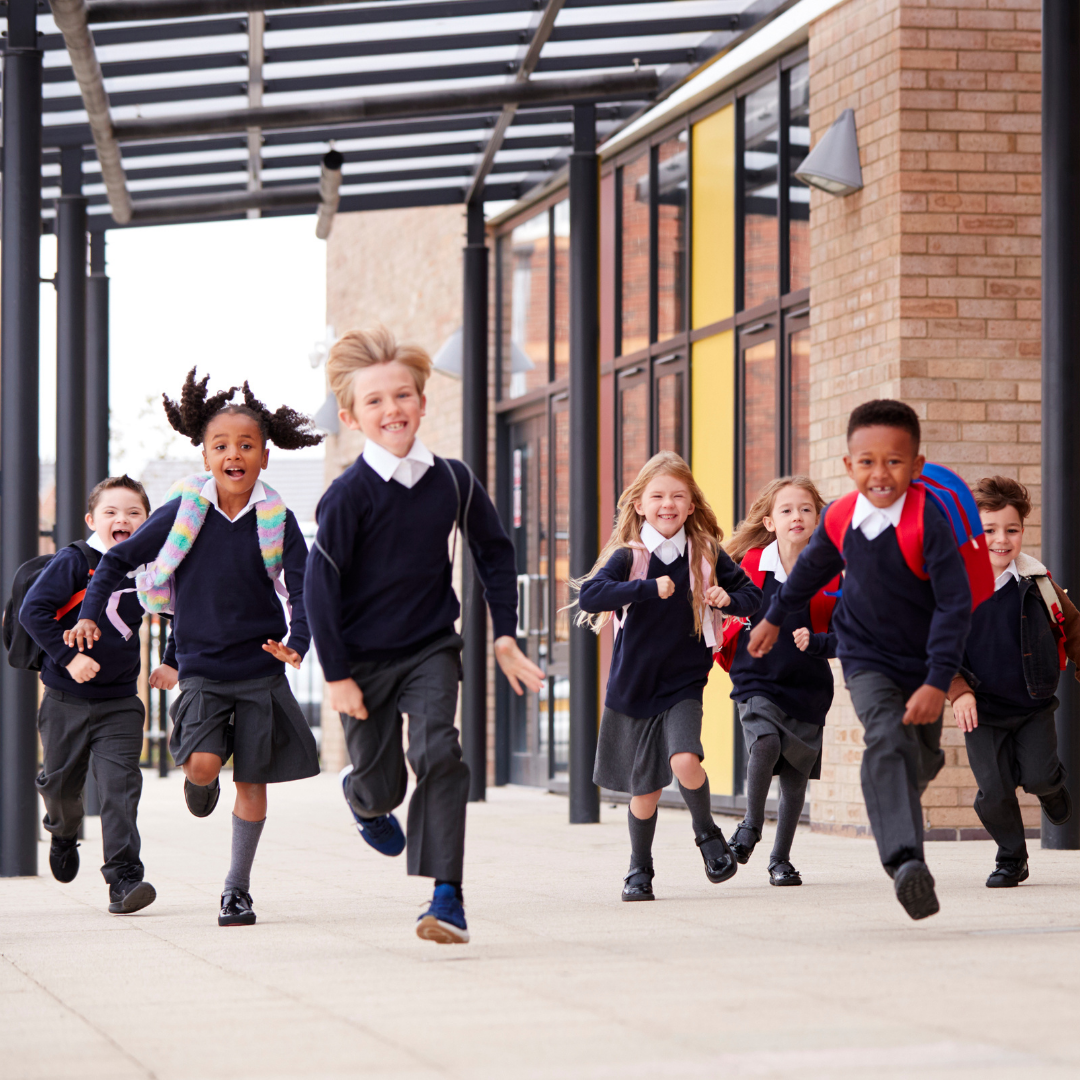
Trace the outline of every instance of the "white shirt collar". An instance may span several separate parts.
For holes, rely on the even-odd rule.
[[[898,527],[907,495],[906,490],[903,495],[888,507],[883,508],[875,507],[862,493],[858,495],[850,527],[860,529],[868,539],[872,540],[891,525]]]
[[[788,578],[779,555],[778,541],[774,540],[762,550],[759,562],[759,570],[763,572],[772,572],[777,583],[784,583]]]
[[[655,554],[665,565],[669,565],[685,552],[687,539],[684,526],[672,538],[666,538],[647,522],[641,528],[641,540],[651,554]]]
[[[999,590],[1009,583],[1010,578],[1019,581],[1020,575],[1016,565],[1015,559],[1010,562],[1009,566],[996,577],[995,582],[995,592]]]
[[[398,457],[370,438],[366,440],[361,456],[375,472],[385,481],[395,480],[407,488],[414,486],[434,463],[434,457],[417,436],[405,457]]]
[[[230,519],[221,508],[218,502],[218,495],[216,481],[212,475],[204,485],[201,491],[201,496],[206,499],[228,520],[236,521],[255,508],[257,503],[267,498],[264,486],[261,480],[257,480],[250,493],[248,502],[235,518]]]

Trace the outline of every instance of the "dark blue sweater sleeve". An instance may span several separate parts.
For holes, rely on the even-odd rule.
[[[171,619],[163,618],[163,626],[167,628],[166,648],[161,663],[175,669],[178,667],[176,656],[175,636],[172,627]]]
[[[836,655],[837,642],[836,633],[831,631],[824,633],[811,633],[808,647],[806,651],[807,655],[825,659],[833,659]]]
[[[924,514],[924,559],[935,601],[927,642],[928,684],[946,693],[961,664],[971,623],[971,594],[968,576],[951,527],[941,512],[928,499]]]
[[[578,602],[580,610],[590,613],[614,612],[632,603],[658,599],[658,588],[655,579],[628,580],[632,562],[631,549],[621,548],[613,553],[605,565],[598,570],[595,575],[584,582],[579,591]]]
[[[287,509],[286,513],[283,558],[283,572],[291,610],[288,646],[304,657],[309,649],[311,637],[305,608],[305,573],[308,551],[303,535],[292,511]]]
[[[64,668],[78,655],[78,649],[65,646],[60,622],[56,618],[57,611],[65,606],[72,596],[87,586],[88,566],[82,554],[75,547],[63,547],[43,569],[26,595],[18,615],[20,622],[34,641],[42,648],[57,667]]]
[[[781,625],[787,615],[807,606],[814,595],[844,569],[844,559],[831,540],[823,526],[819,526],[814,532],[807,546],[799,556],[791,574],[776,593],[765,617],[766,621],[776,626]]]
[[[725,615],[746,618],[756,613],[762,604],[763,596],[762,591],[753,583],[748,574],[721,549],[716,562],[716,581],[729,595],[731,604],[719,610]]]

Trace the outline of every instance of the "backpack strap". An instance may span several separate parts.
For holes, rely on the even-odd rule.
[[[919,580],[929,580],[929,575],[926,571],[923,547],[924,529],[924,517],[926,502],[926,489],[920,482],[913,482],[908,489],[899,524],[896,529],[896,533],[901,552],[908,567]]]
[[[1036,584],[1041,599],[1049,614],[1052,627],[1057,638],[1060,670],[1066,670],[1068,659],[1065,648],[1066,638],[1064,627],[1065,616],[1054,588],[1048,574],[1031,575],[1030,579]]]
[[[823,524],[827,534],[839,553],[843,556],[845,538],[852,521],[859,492],[853,491],[836,500],[827,507],[823,513]]]
[[[639,541],[631,541],[629,546],[632,554],[632,561],[627,581],[642,580],[647,578],[648,568],[651,556],[644,544]],[[630,605],[626,605],[621,612],[612,612],[612,622],[615,638],[617,636],[624,622]]]
[[[101,558],[101,553],[92,547],[84,540],[78,540],[67,546],[77,548],[86,560],[88,568],[88,577],[87,586],[72,595],[65,605],[58,609],[55,616],[55,621],[59,621],[72,610],[81,604],[85,596],[89,583]]]
[[[452,568],[456,558],[457,539],[459,528],[463,538],[463,553],[468,550],[468,529],[467,520],[471,507],[476,480],[475,475],[466,462],[460,461],[469,476],[469,486],[463,511],[460,486],[456,473],[450,461],[444,458],[437,458],[444,464],[450,475],[455,490],[457,505],[455,516],[450,564]],[[467,626],[472,597],[471,593],[466,595],[462,613],[461,629],[463,633]]]
[[[809,606],[810,610],[811,628],[814,633],[828,633],[833,613],[842,591],[842,577],[839,575],[812,597]]]

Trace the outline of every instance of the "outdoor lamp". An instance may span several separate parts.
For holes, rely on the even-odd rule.
[[[854,112],[850,107],[844,111],[805,158],[794,174],[800,181],[834,195],[848,195],[863,187]]]
[[[462,378],[463,330],[459,328],[452,333],[435,354],[432,361],[434,369],[455,378]],[[516,374],[532,370],[534,366],[533,362],[519,345],[511,341],[511,355],[510,374]]]

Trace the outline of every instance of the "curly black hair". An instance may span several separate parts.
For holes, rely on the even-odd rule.
[[[193,445],[198,446],[203,442],[208,424],[216,416],[224,413],[246,415],[258,424],[264,444],[269,441],[282,449],[289,450],[320,444],[324,436],[313,431],[311,418],[284,405],[272,413],[254,396],[247,381],[240,387],[233,387],[209,396],[207,390],[209,376],[196,380],[196,367],[189,371],[182,388],[179,405],[163,393],[164,410],[171,425],[176,431],[190,439]],[[238,391],[242,392],[245,404],[233,404],[232,399]]]
[[[921,429],[919,420],[915,410],[903,402],[891,399],[877,399],[860,404],[851,412],[847,430],[847,439],[850,440],[855,431],[865,427],[880,426],[897,428],[909,432],[917,453],[921,440]]]

